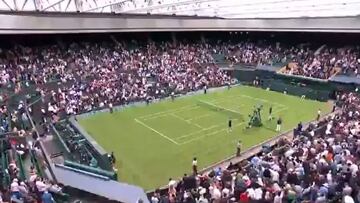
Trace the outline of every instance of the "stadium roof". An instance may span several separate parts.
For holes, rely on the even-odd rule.
[[[0,10],[13,11],[34,11],[57,12],[87,12],[110,13],[141,13],[177,15],[202,16],[206,16],[228,18],[298,18],[307,17],[356,16],[360,14],[360,0],[267,0],[0,0]]]

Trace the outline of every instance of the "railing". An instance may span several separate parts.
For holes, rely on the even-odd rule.
[[[35,144],[37,144],[41,151],[45,161],[47,165],[47,169],[48,169],[51,176],[52,177],[47,177],[50,178],[56,181],[56,178],[51,168],[50,157],[48,157],[46,152],[45,152],[43,144],[41,140],[40,140]],[[26,109],[26,113],[29,119],[31,125],[37,136],[38,137],[40,137],[40,135],[33,120],[31,115],[28,110],[28,106],[26,106],[25,109]],[[42,172],[38,171],[39,175],[45,175]]]

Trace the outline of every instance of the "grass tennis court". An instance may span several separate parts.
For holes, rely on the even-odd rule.
[[[166,184],[170,177],[176,178],[181,176],[185,173],[191,173],[191,163],[193,157],[197,157],[200,169],[215,163],[235,153],[237,140],[242,140],[244,149],[248,148],[277,135],[275,131],[276,119],[272,121],[267,120],[269,107],[273,106],[273,113],[276,117],[280,115],[283,119],[282,131],[290,130],[300,121],[304,122],[315,119],[318,108],[322,109],[323,115],[331,110],[330,104],[309,100],[303,100],[298,97],[246,86],[241,86],[227,90],[223,90],[210,93],[178,98],[174,101],[166,100],[146,106],[130,107],[112,114],[108,113],[100,113],[80,119],[79,122],[84,128],[103,148],[109,152],[113,151],[117,159],[118,174],[121,181],[142,186],[146,189],[152,189]],[[245,129],[248,121],[248,115],[252,113],[253,107],[258,104],[263,105],[262,116],[264,126],[257,128]],[[227,127],[229,116],[233,121],[233,131],[228,134]]]

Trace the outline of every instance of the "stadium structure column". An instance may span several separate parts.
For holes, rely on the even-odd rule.
[[[176,33],[175,32],[171,32],[171,38],[173,43],[176,44],[177,42]]]
[[[206,42],[205,38],[204,33],[201,33],[200,38],[201,36],[201,42],[204,43]]]

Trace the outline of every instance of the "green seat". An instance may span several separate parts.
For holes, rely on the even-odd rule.
[[[23,161],[20,154],[16,154],[16,164],[19,169],[19,177],[22,181],[26,180],[25,168],[23,162]]]
[[[36,157],[35,151],[34,150],[30,150],[30,156],[32,164],[35,166],[37,173],[38,176],[43,177],[43,172],[38,161]]]

